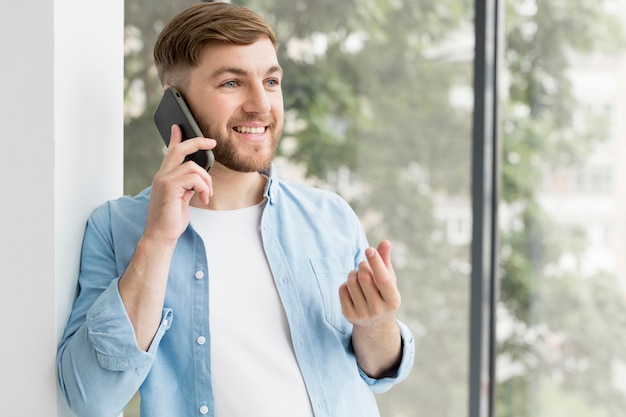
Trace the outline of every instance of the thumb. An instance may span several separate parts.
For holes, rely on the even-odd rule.
[[[181,128],[177,124],[173,124],[171,127],[170,134],[170,141],[168,145],[168,147],[172,145],[173,144],[177,144],[181,142],[182,142],[182,132]]]

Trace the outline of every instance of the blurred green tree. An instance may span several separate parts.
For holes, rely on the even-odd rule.
[[[605,417],[622,415],[626,407],[624,392],[616,387],[612,379],[616,364],[626,361],[624,337],[615,329],[622,327],[626,305],[615,277],[603,274],[585,279],[580,269],[573,271],[557,267],[564,253],[580,259],[587,239],[581,230],[560,225],[541,208],[537,196],[544,179],[544,171],[547,167],[554,172],[562,168],[580,166],[599,143],[607,139],[609,122],[606,115],[593,112],[576,100],[568,74],[574,57],[581,59],[593,53],[621,53],[624,47],[622,22],[605,8],[607,1],[559,0],[547,2],[516,0],[506,3],[506,19],[505,66],[509,79],[503,122],[504,156],[502,199],[514,214],[501,236],[501,301],[512,323],[510,331],[499,342],[498,353],[514,363],[519,371],[499,382],[496,412],[499,417],[535,416],[544,415],[539,408],[538,395],[542,381],[554,379],[561,382],[558,389],[564,395],[569,392],[584,400],[583,404],[600,409]],[[600,323],[599,316],[616,318],[612,323]],[[577,415],[588,415],[590,409],[580,408]]]
[[[469,242],[449,242],[447,226],[437,212],[453,204],[470,210],[473,29],[473,3],[465,0],[348,0],[342,1],[244,0],[232,2],[253,8],[273,25],[280,40],[279,59],[286,72],[283,85],[287,118],[284,140],[278,156],[303,167],[308,179],[343,194],[361,216],[372,244],[385,237],[394,243],[394,259],[403,297],[402,317],[412,328],[418,341],[415,370],[407,381],[378,398],[384,417],[407,416],[459,417],[467,414],[469,314]],[[606,403],[606,410],[625,406],[605,373],[613,360],[623,360],[626,342],[608,326],[590,322],[595,340],[614,343],[615,349],[593,349],[593,342],[581,336],[579,322],[585,317],[626,317],[624,303],[611,276],[587,282],[574,275],[546,276],[543,271],[565,251],[574,251],[584,243],[584,237],[574,231],[564,235],[539,207],[535,193],[542,180],[542,164],[579,164],[598,140],[604,138],[603,120],[591,114],[585,131],[574,131],[571,121],[577,107],[566,75],[569,53],[587,53],[603,46],[617,48],[622,38],[616,20],[602,11],[603,1],[563,0],[540,2],[513,0],[507,2],[505,69],[510,78],[503,122],[504,142],[503,203],[515,209],[522,228],[502,232],[502,305],[509,317],[522,325],[498,344],[499,352],[524,365],[522,373],[502,381],[498,387],[497,416],[534,417],[532,384],[541,368],[564,374],[564,387],[592,401]],[[152,62],[152,44],[164,21],[194,1],[155,2],[136,0],[126,2],[126,67],[125,192],[132,195],[148,185],[161,162],[163,146],[151,119],[161,91]],[[571,357],[589,362],[587,369],[570,369],[564,362],[549,363],[525,333],[547,327],[547,334],[563,335]],[[579,308],[572,312],[553,311],[565,297]],[[513,164],[505,157],[513,153],[519,156]],[[537,360],[550,368],[536,366]]]

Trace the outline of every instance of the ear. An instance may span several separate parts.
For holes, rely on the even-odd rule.
[[[165,93],[166,90],[171,86],[173,85],[169,84],[164,84],[162,88],[162,92]]]

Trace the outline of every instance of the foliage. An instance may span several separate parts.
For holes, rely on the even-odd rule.
[[[415,370],[408,380],[378,398],[383,416],[462,416],[467,414],[469,287],[469,246],[448,243],[446,226],[436,215],[443,205],[458,201],[470,204],[471,109],[453,103],[450,94],[461,86],[471,90],[472,52],[472,3],[467,1],[435,0],[249,0],[232,2],[250,7],[265,17],[276,29],[280,42],[279,59],[285,71],[283,86],[287,114],[285,144],[279,152],[294,163],[306,166],[307,177],[320,180],[346,197],[361,217],[372,242],[388,237],[394,244],[394,261],[403,297],[401,317],[414,330],[418,348]],[[607,404],[605,410],[624,406],[608,377],[613,361],[625,359],[626,341],[601,322],[603,317],[626,317],[624,304],[611,277],[601,276],[586,281],[575,271],[561,271],[558,266],[563,253],[577,255],[586,238],[577,230],[560,229],[541,209],[536,197],[546,167],[573,166],[582,163],[592,148],[607,134],[602,115],[584,113],[585,123],[573,123],[581,108],[573,99],[567,68],[573,55],[603,49],[611,52],[622,46],[617,21],[602,10],[603,1],[555,0],[548,2],[513,0],[507,2],[505,64],[509,80],[503,122],[502,200],[513,214],[502,235],[501,280],[502,305],[515,326],[500,342],[498,350],[523,368],[521,372],[499,382],[498,416],[535,417],[535,383],[546,374],[562,377],[561,387],[588,398],[590,402]],[[151,118],[161,91],[152,63],[151,47],[163,21],[193,1],[175,0],[167,3],[135,0],[126,2],[127,26],[126,97],[131,110],[139,97],[139,110],[127,114],[126,134],[125,189],[130,195],[149,185],[161,161],[162,144]],[[556,340],[567,361],[551,360],[544,348]],[[573,313],[563,314],[558,308],[566,305]],[[602,341],[603,349],[594,349],[594,341]],[[582,334],[580,323],[587,318]]]
[[[605,115],[582,110],[583,106],[575,100],[568,72],[572,59],[593,52],[615,53],[623,47],[623,37],[618,20],[604,10],[604,3],[581,0],[540,2],[518,0],[507,2],[505,64],[510,78],[503,129],[505,139],[502,195],[504,202],[514,214],[502,235],[501,280],[502,303],[512,316],[513,330],[500,340],[498,352],[513,359],[523,370],[499,382],[497,416],[523,416],[540,415],[537,402],[539,386],[546,380],[561,381],[559,390],[575,392],[589,404],[597,405],[610,416],[622,415],[616,411],[625,407],[623,392],[616,389],[609,375],[613,375],[616,363],[626,361],[624,340],[613,331],[614,327],[593,318],[623,316],[626,306],[614,278],[601,275],[583,278],[581,268],[569,269],[562,267],[563,258],[581,258],[586,239],[581,230],[560,226],[541,209],[538,196],[546,170],[580,166],[598,143],[606,139],[608,122]]]

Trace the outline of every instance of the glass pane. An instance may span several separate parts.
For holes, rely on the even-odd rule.
[[[473,4],[465,1],[407,0],[269,0],[232,1],[261,13],[274,27],[280,40],[279,60],[285,71],[283,86],[287,119],[284,136],[275,165],[283,178],[309,183],[338,192],[357,210],[373,246],[383,237],[392,240],[394,264],[403,298],[400,318],[412,328],[417,340],[416,366],[409,379],[378,397],[382,417],[419,416],[457,417],[467,415],[469,328],[469,248],[471,237],[471,207],[470,188],[473,41]],[[127,58],[126,193],[133,194],[149,184],[161,161],[161,143],[151,118],[161,93],[150,55],[156,33],[163,23],[186,3],[127,0]],[[126,410],[126,417],[137,415],[137,398]]]
[[[626,59],[623,29],[626,23],[626,1],[593,1],[577,0],[549,1],[515,0],[507,2],[505,58],[507,93],[503,124],[504,172],[501,226],[501,301],[498,312],[497,415],[521,417],[607,417],[623,415],[626,408],[625,376],[626,342],[623,330],[626,319],[626,174],[623,161],[626,156],[624,117],[626,113]]]

